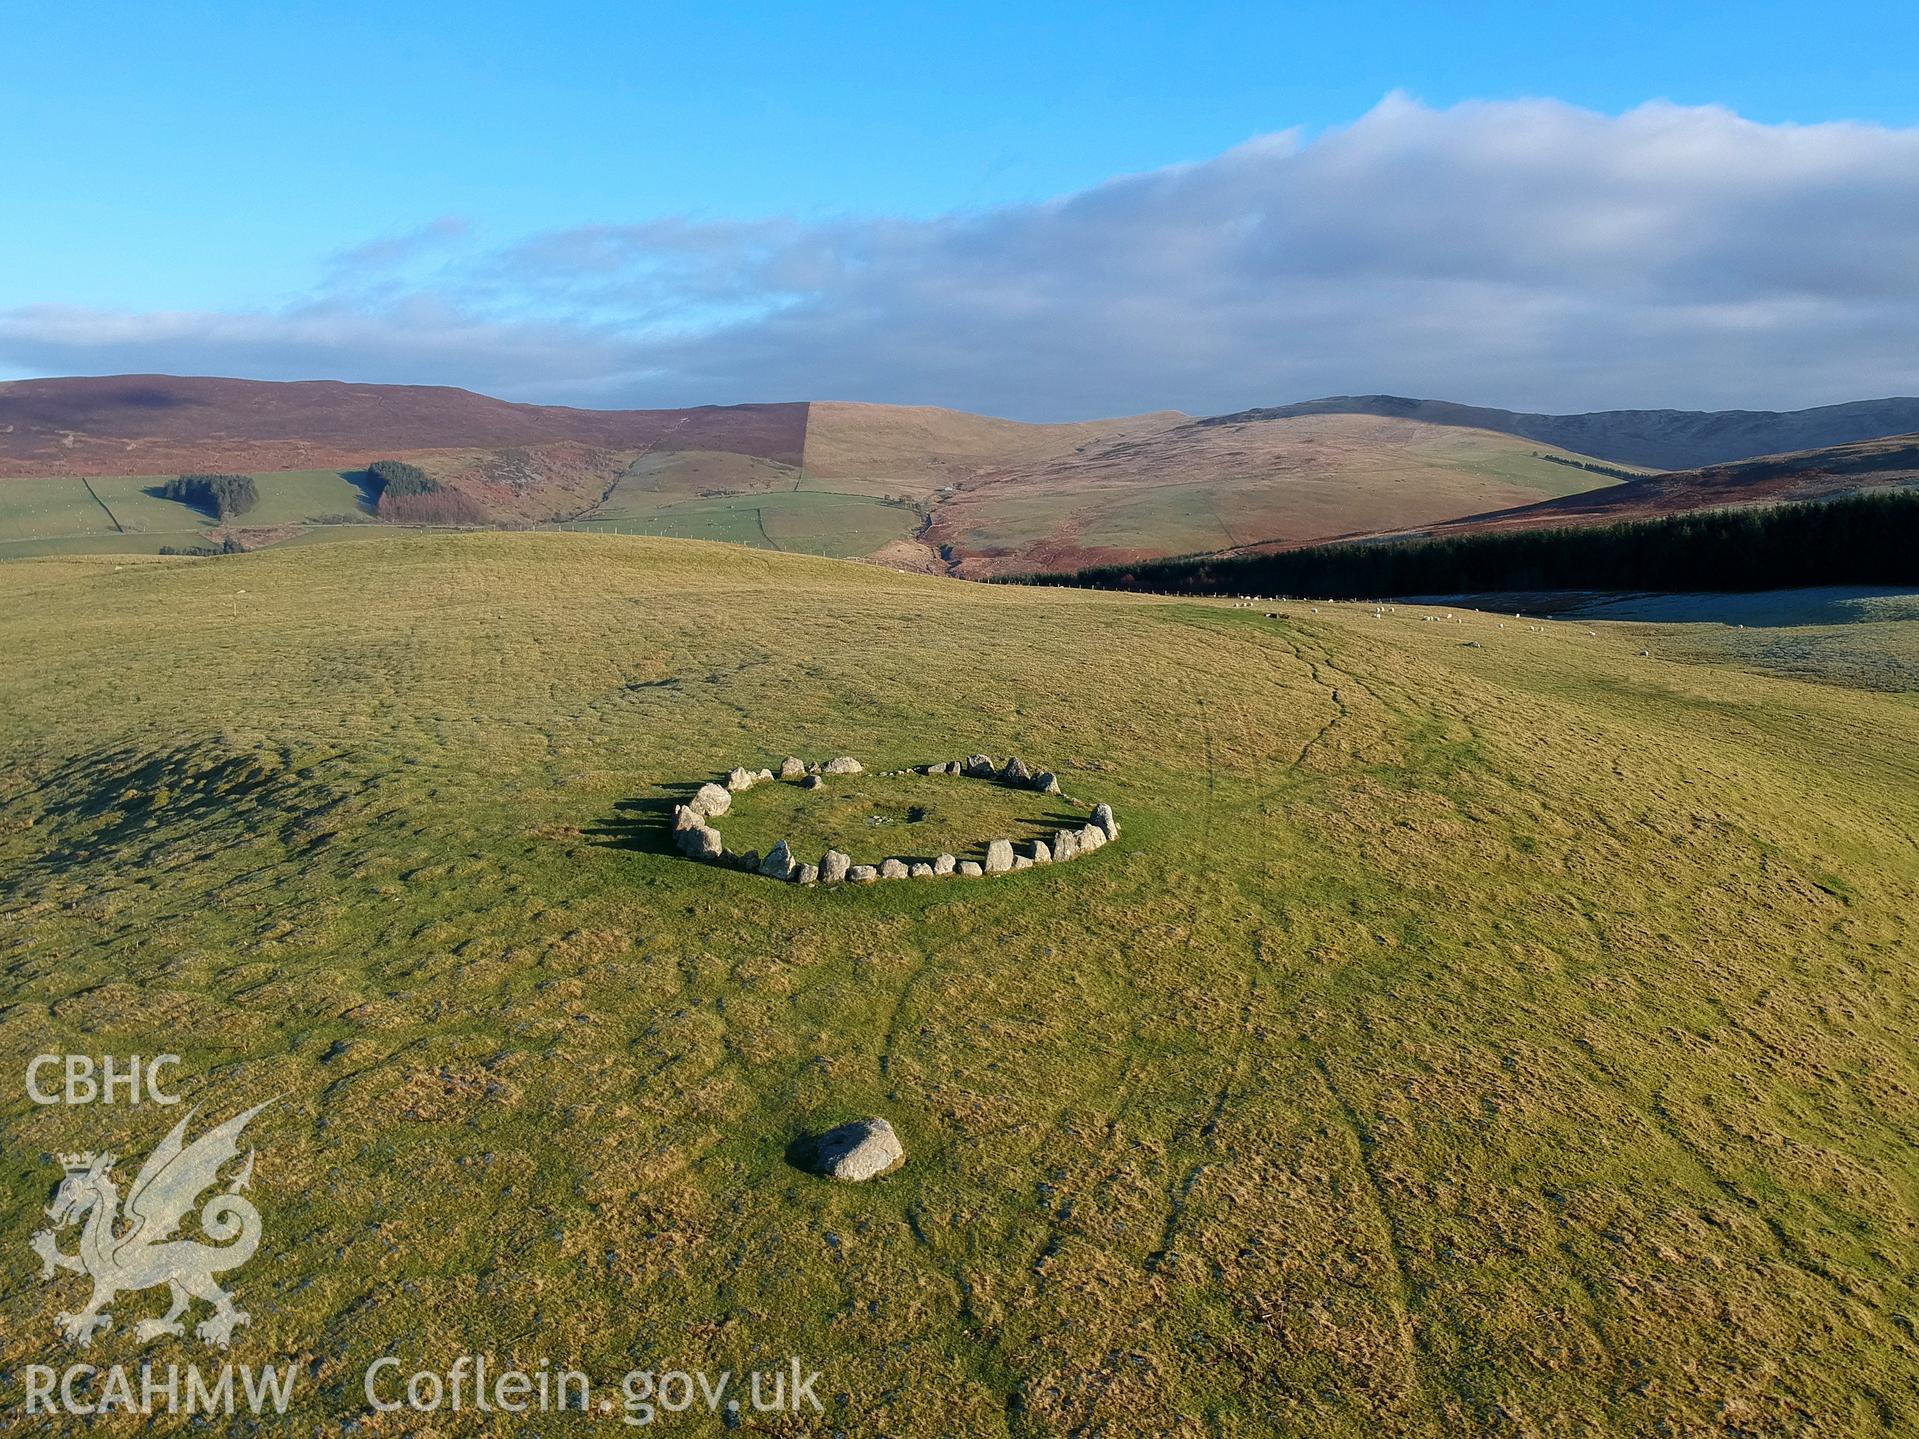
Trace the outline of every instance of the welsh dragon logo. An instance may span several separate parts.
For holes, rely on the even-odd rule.
[[[199,1211],[200,1228],[212,1243],[172,1237],[201,1195],[219,1181],[219,1170],[239,1155],[239,1137],[247,1124],[266,1104],[242,1112],[186,1144],[183,1135],[196,1110],[182,1118],[142,1165],[120,1213],[120,1192],[113,1178],[115,1155],[86,1153],[58,1156],[66,1173],[45,1213],[53,1223],[32,1235],[31,1246],[42,1262],[40,1279],[51,1280],[59,1269],[86,1274],[94,1284],[88,1303],[78,1312],[57,1315],[59,1330],[69,1342],[83,1347],[113,1324],[106,1307],[119,1294],[167,1285],[173,1301],[163,1317],[140,1320],[134,1331],[140,1342],[185,1334],[181,1317],[195,1299],[213,1304],[213,1312],[195,1327],[200,1340],[226,1348],[235,1329],[251,1319],[215,1281],[213,1275],[243,1266],[258,1248],[262,1227],[257,1209],[240,1193],[250,1185],[254,1156],[251,1148],[223,1191],[213,1194]],[[57,1230],[81,1224],[77,1252],[59,1251]]]

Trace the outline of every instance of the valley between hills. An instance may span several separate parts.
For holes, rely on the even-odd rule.
[[[502,528],[552,527],[716,541],[868,561],[903,570],[986,578],[1197,553],[1252,551],[1430,529],[1600,522],[1709,504],[1759,503],[1912,481],[1914,446],[1884,439],[1888,426],[1919,426],[1919,407],[1902,400],[1733,422],[1653,411],[1551,418],[1370,397],[1198,418],[1170,412],[1074,423],[1030,424],[934,408],[824,402],[649,411],[597,411],[518,405],[458,390],[313,382],[279,383],[152,376],[24,381],[0,387],[0,558],[73,553],[149,553],[233,543],[247,548],[365,538],[368,525],[394,522],[363,473],[377,459],[408,461],[456,500],[459,523]],[[158,494],[167,478],[186,471],[252,475],[260,503],[222,521]],[[1817,452],[1755,468],[1743,452],[1750,445],[1847,434],[1845,453]],[[1671,461],[1721,454],[1717,468],[1668,472],[1618,459],[1620,453]],[[1575,451],[1536,437],[1551,434],[1591,447]]]

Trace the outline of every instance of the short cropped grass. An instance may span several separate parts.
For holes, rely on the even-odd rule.
[[[759,548],[849,558],[867,555],[892,541],[910,536],[921,520],[916,510],[870,497],[808,491],[777,491],[695,499],[669,499],[650,509],[631,496],[615,511],[597,511],[574,527],[630,535],[699,539]]]
[[[18,1081],[35,1053],[177,1053],[196,1125],[274,1096],[249,1135],[266,1244],[228,1279],[252,1317],[228,1358],[299,1366],[291,1433],[563,1433],[585,1421],[369,1415],[361,1381],[373,1357],[444,1370],[461,1354],[572,1363],[605,1381],[634,1367],[748,1370],[796,1353],[825,1374],[820,1432],[908,1435],[1882,1435],[1919,1427],[1919,711],[1910,698],[1672,659],[1658,629],[1349,606],[1260,606],[970,585],[767,551],[571,533],[384,537],[209,560],[47,559],[0,566],[0,1075],[0,1176],[11,1279],[0,1294],[0,1373],[38,1362],[206,1363],[208,1350],[131,1334],[163,1297],[123,1295],[114,1328],[81,1357],[58,1349],[53,1318],[81,1301],[80,1276],[39,1285],[28,1246],[68,1149],[113,1148],[123,1185],[177,1112],[32,1105]],[[993,881],[807,890],[678,858],[668,828],[685,784],[735,765],[852,753],[875,771],[976,750],[1052,764],[1075,796],[1114,803],[1123,834],[1092,858]],[[890,1118],[909,1151],[904,1169],[865,1186],[833,1186],[791,1162],[802,1138],[864,1114]],[[118,1416],[89,1433],[204,1432],[185,1420]]]
[[[983,862],[988,842],[1004,838],[1021,845],[1036,839],[1051,841],[1058,828],[1083,826],[1089,820],[1089,808],[1073,809],[1058,797],[978,777],[869,774],[826,777],[820,788],[809,790],[796,781],[762,784],[735,796],[730,811],[715,822],[731,850],[766,852],[784,838],[797,860],[815,863],[828,847],[840,849],[858,863],[876,864],[887,858],[929,862],[943,854]]]

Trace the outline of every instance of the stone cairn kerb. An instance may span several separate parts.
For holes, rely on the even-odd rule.
[[[1118,838],[1120,832],[1111,804],[1097,804],[1079,829],[1058,829],[1051,840],[1031,840],[1018,847],[1005,837],[986,841],[984,864],[943,854],[930,864],[888,858],[875,865],[857,864],[839,849],[828,849],[816,864],[799,862],[783,838],[766,854],[730,852],[714,822],[730,810],[734,796],[764,782],[792,782],[817,789],[827,778],[863,774],[863,766],[852,756],[839,756],[820,764],[788,756],[774,769],[735,767],[719,783],[703,783],[691,799],[673,810],[673,842],[682,855],[799,885],[863,883],[894,879],[996,876],[1068,861],[1091,853]],[[917,774],[974,778],[1049,795],[1063,794],[1057,774],[1050,770],[1036,770],[1015,756],[998,765],[988,754],[974,754],[965,759],[923,764]],[[882,777],[906,773],[892,770]]]

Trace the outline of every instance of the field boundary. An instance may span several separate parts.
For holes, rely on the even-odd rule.
[[[105,514],[117,533],[126,534],[125,530],[106,503],[93,488],[88,478],[82,476],[81,481],[88,494],[102,510]]]

